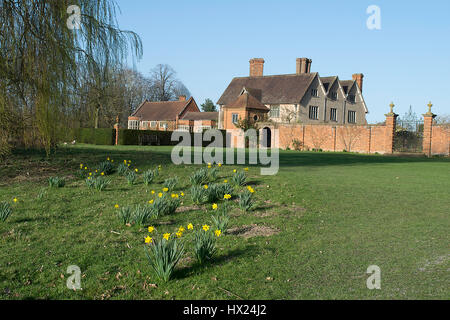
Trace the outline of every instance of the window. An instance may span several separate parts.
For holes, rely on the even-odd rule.
[[[312,89],[311,91],[311,95],[314,97],[318,97],[318,90],[316,89]]]
[[[234,113],[232,115],[232,122],[233,124],[237,124],[239,119],[239,115]]]
[[[318,120],[318,111],[319,107],[317,106],[310,106],[309,109],[309,119],[316,120]]]
[[[254,115],[253,119],[255,122],[259,120],[259,119],[258,115]]]
[[[356,123],[356,112],[354,111],[348,111],[348,123]]]
[[[156,128],[157,126],[157,122],[155,121],[151,121],[150,124],[151,129],[152,128]]]
[[[137,120],[129,120],[128,123],[128,129],[135,130],[139,130],[139,121]]]
[[[159,124],[160,128],[161,128],[165,131],[169,130],[168,129],[168,123],[166,122],[159,122]]]
[[[270,117],[273,118],[279,118],[280,116],[280,107],[278,106],[271,106],[270,111]]]
[[[331,108],[330,111],[330,121],[332,121],[336,122],[337,120],[337,109],[335,108]]]
[[[333,100],[337,100],[337,92],[331,92],[331,97]]]
[[[348,98],[349,101],[354,103],[355,101],[355,95],[349,95]]]

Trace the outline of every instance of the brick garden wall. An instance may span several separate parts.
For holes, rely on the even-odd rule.
[[[344,151],[366,153],[392,153],[393,130],[389,126],[361,125],[350,126],[346,125],[332,126],[334,125],[297,125],[288,124],[284,125],[278,125],[272,129],[279,129],[279,146],[281,149],[294,148],[294,140],[300,141],[302,150],[307,150],[320,149],[326,151],[340,152]]]

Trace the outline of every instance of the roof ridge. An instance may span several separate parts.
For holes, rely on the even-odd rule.
[[[263,78],[276,77],[293,76],[291,77],[297,76],[314,75],[314,76],[319,73],[317,72],[309,72],[311,73],[307,73],[295,74],[297,73],[291,74],[284,74],[272,75],[254,76],[236,77],[232,78],[234,79],[238,79],[255,78]]]

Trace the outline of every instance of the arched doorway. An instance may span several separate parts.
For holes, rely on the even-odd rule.
[[[266,148],[271,148],[272,133],[270,128],[266,127],[264,128],[263,129],[262,146]]]

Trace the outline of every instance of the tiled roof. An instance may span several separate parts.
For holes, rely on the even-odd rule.
[[[182,118],[182,120],[194,120],[192,121],[201,120],[210,120],[217,121],[219,113],[217,112],[187,112]]]
[[[185,101],[170,101],[152,102],[146,101],[130,116],[135,117],[139,117],[143,121],[167,121],[171,120],[175,121],[177,116],[179,116],[183,111],[193,100],[192,96],[189,100]]]
[[[244,87],[250,90],[261,90],[261,97],[260,101],[265,104],[299,103],[307,91],[312,82],[317,75],[317,73],[307,73],[305,74],[297,74],[279,75],[256,77],[244,77],[234,78],[218,101],[218,105],[226,105],[232,103],[239,95]]]
[[[248,91],[243,91],[245,92],[241,95],[234,101],[224,106],[226,108],[240,108],[251,109],[260,110],[265,112],[269,112],[269,108],[268,108],[257,99],[250,94],[249,95]]]

